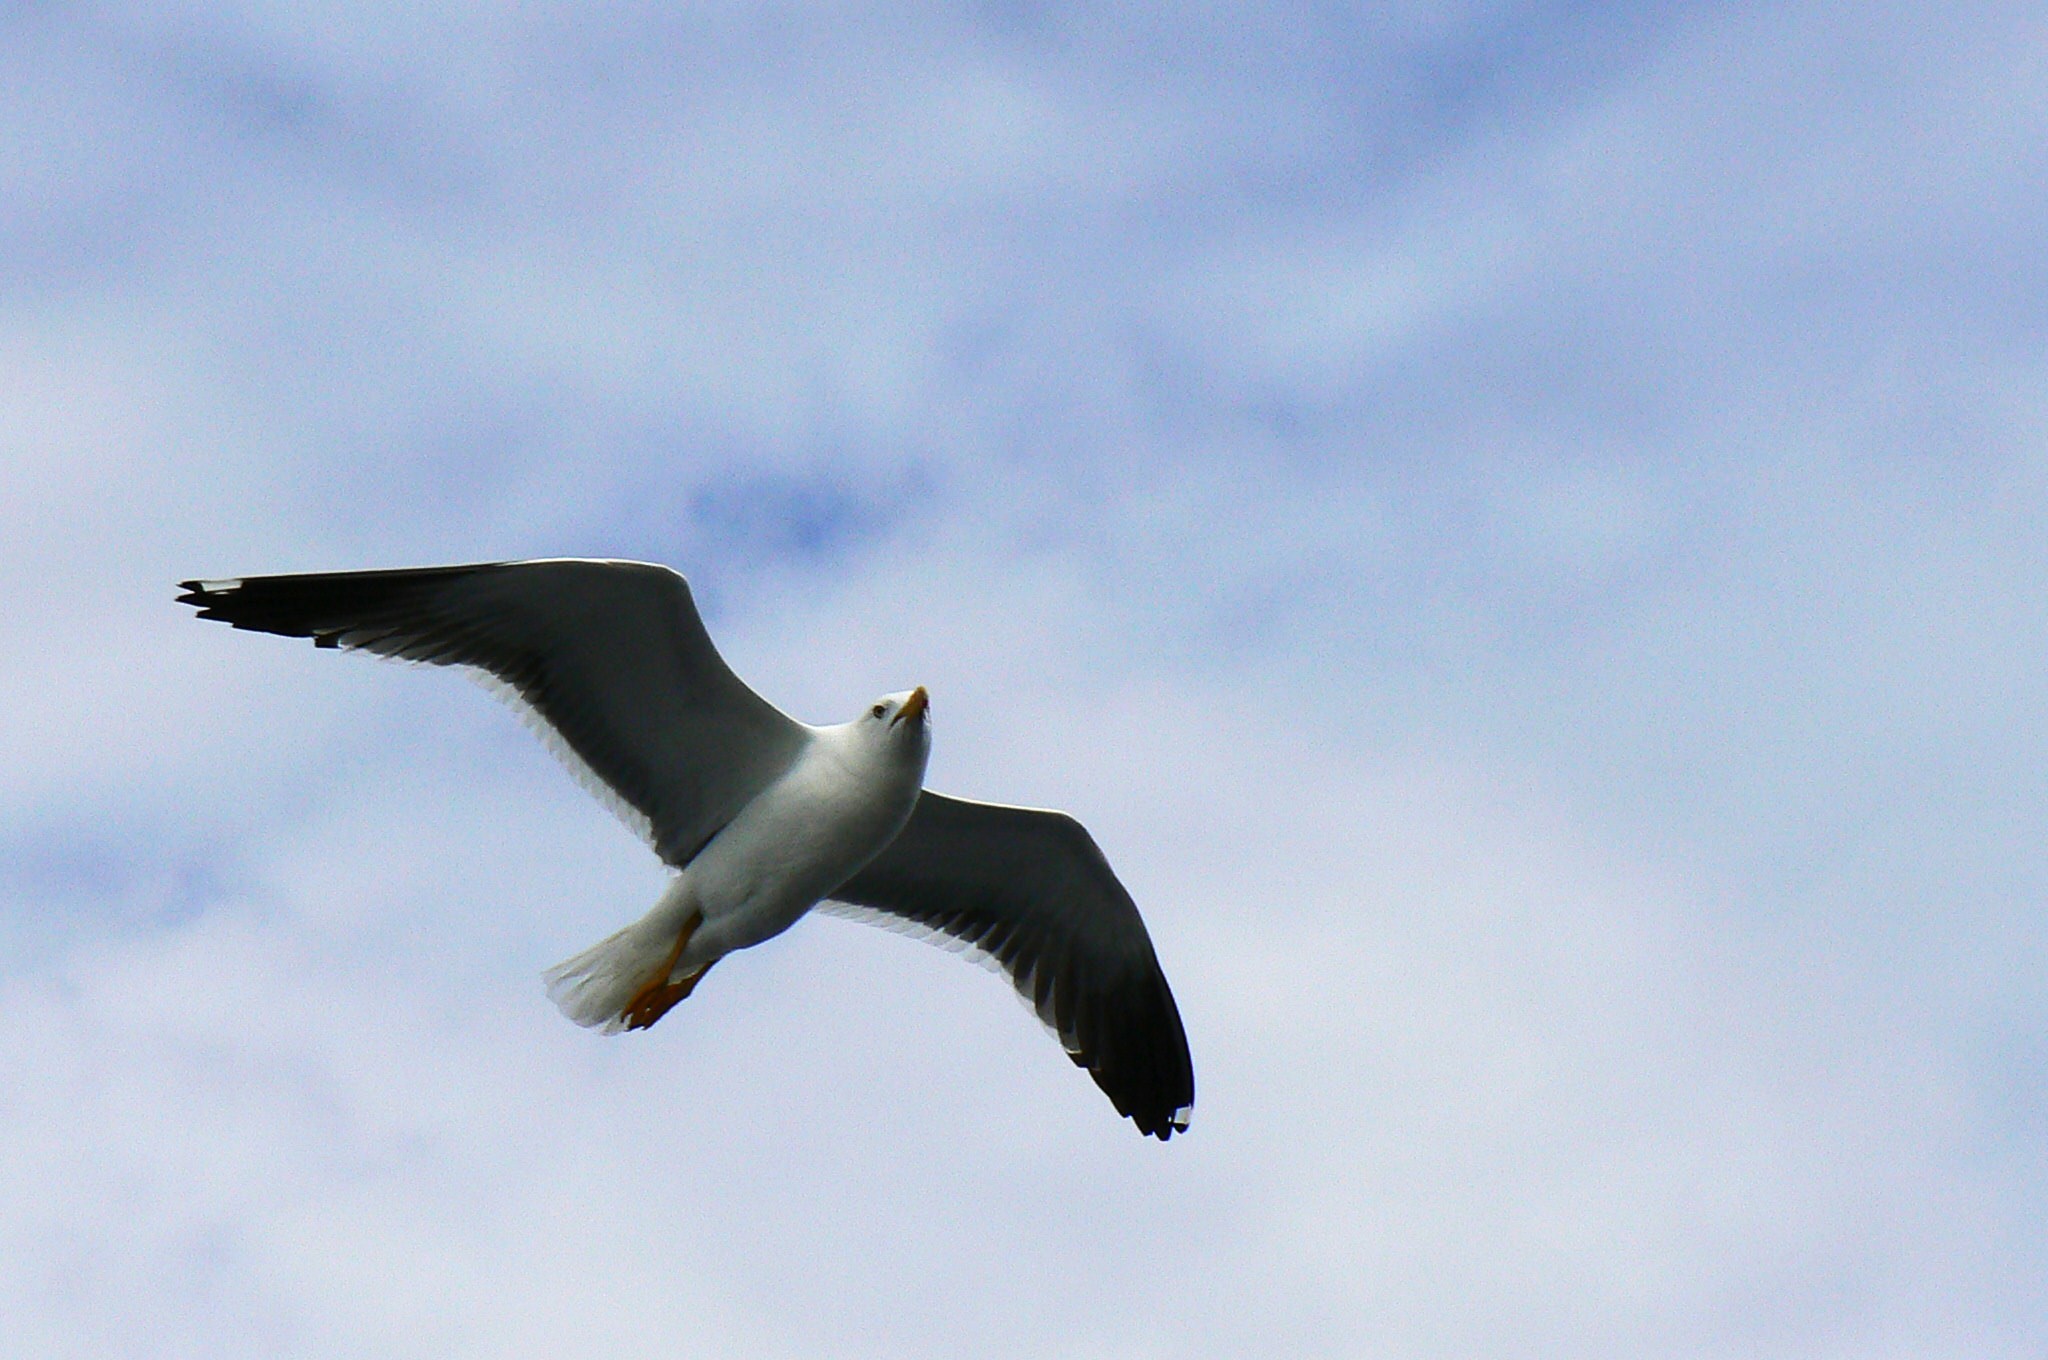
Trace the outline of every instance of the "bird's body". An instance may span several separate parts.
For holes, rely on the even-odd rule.
[[[920,690],[879,700],[866,717],[838,726],[810,729],[796,759],[684,866],[652,911],[629,927],[548,972],[549,994],[570,1018],[586,1026],[614,1030],[649,1026],[667,1007],[636,1024],[632,1004],[655,973],[663,985],[685,989],[728,953],[753,946],[786,930],[866,864],[898,834],[918,799],[930,746]],[[888,720],[913,701],[921,711],[908,724]]]
[[[884,719],[868,719],[814,730],[811,742],[787,774],[752,802],[691,861],[679,878],[705,916],[698,933],[717,954],[750,947],[784,930],[869,862],[903,828],[921,791],[930,745],[929,729],[920,720],[906,741],[889,741]]]
[[[416,661],[472,667],[529,714],[550,744],[677,872],[660,901],[639,920],[546,973],[550,996],[577,1023],[610,1031],[652,1026],[722,957],[781,933],[816,905],[935,930],[992,958],[1125,1115],[1162,1140],[1185,1127],[1193,1098],[1192,1069],[1177,1009],[1135,907],[1086,831],[1064,814],[953,799],[921,789],[931,741],[925,690],[883,696],[850,723],[813,728],[785,716],[739,681],[716,654],[680,575],[645,563],[555,560],[186,582],[183,601],[230,625]]]

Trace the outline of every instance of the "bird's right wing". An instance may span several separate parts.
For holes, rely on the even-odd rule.
[[[703,626],[683,577],[665,567],[631,562],[544,560],[402,570],[271,576],[183,583],[181,601],[237,628],[313,639],[319,646],[352,648],[413,661],[476,668],[528,708],[616,801],[668,864],[681,867],[757,793],[791,764],[808,741],[808,730],[756,695],[723,663]]]
[[[1185,1128],[1195,1095],[1191,1058],[1177,1007],[1137,908],[1085,828],[1063,813],[961,800],[925,790],[895,841],[821,905],[827,912],[910,924],[948,936],[993,958],[1124,1116],[1162,1140]]]

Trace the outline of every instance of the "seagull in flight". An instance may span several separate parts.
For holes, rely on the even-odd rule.
[[[409,569],[184,581],[179,601],[231,626],[417,662],[469,668],[530,717],[546,742],[675,872],[648,914],[545,973],[549,997],[575,1023],[611,1033],[650,1027],[691,992],[718,959],[784,932],[814,908],[946,938],[1000,967],[1070,1055],[1141,1132],[1165,1140],[1186,1129],[1194,1098],[1192,1064],[1178,1010],[1140,914],[1087,830],[1065,813],[959,799],[922,788],[931,740],[929,697],[922,686],[876,698],[849,722],[816,728],[788,717],[739,680],[716,652],[682,576],[663,566],[625,561],[554,559]]]

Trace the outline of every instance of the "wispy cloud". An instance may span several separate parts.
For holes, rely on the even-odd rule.
[[[0,1316],[38,1353],[511,1355],[661,1345],[700,1354],[2034,1354],[2043,1343],[2042,822],[2045,448],[2040,77],[2048,36],[2028,7],[1701,10],[1474,4],[1122,15],[1096,8],[288,6],[27,9],[0,24],[0,740]],[[733,962],[655,1032],[605,1043],[559,1022],[535,975],[652,901],[661,872],[509,719],[459,682],[193,625],[169,600],[181,577],[562,552],[657,557],[690,572],[724,652],[768,697],[816,722],[908,682],[935,692],[934,784],[961,794],[1069,807],[1094,830],[1142,903],[1188,1019],[1202,1088],[1194,1131],[1164,1149],[1133,1138],[995,980],[916,944],[826,920]]]

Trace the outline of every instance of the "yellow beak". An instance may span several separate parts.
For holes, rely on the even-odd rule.
[[[924,687],[919,686],[914,689],[892,721],[891,726],[903,721],[920,718],[928,707],[929,697]]]

